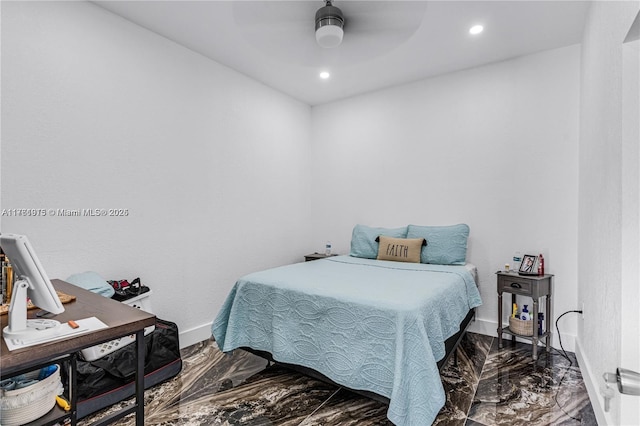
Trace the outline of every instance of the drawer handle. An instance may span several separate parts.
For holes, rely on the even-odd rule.
[[[511,283],[510,287],[511,286],[513,288],[519,288],[519,289],[523,287],[518,283]]]

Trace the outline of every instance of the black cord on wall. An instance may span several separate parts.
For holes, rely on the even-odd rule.
[[[572,419],[577,421],[581,421],[583,419],[574,417],[567,413],[564,409],[559,403],[557,399],[560,388],[563,381],[567,373],[573,365],[573,361],[567,354],[563,347],[562,342],[560,331],[558,326],[558,322],[561,318],[567,314],[572,313],[577,313],[582,314],[583,310],[571,310],[563,313],[556,319],[555,324],[556,329],[560,346],[562,350],[562,353],[554,348],[559,354],[569,361],[569,366],[568,366],[558,384],[558,391],[555,395],[554,398],[556,405],[560,408],[563,413]]]
[[[558,335],[559,343],[563,353],[563,356],[572,364],[571,360],[566,353],[566,352],[563,347],[562,342],[561,335],[558,326],[558,321],[565,315],[571,313],[577,313],[582,314],[583,310],[570,310],[572,311],[567,311],[562,314],[556,319],[555,324],[556,330]]]

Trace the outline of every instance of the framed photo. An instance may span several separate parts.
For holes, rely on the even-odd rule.
[[[524,275],[537,275],[537,268],[538,256],[534,255],[529,255],[525,254],[523,257],[518,273]]]

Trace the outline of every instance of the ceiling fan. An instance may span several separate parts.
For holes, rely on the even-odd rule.
[[[283,59],[309,65],[316,64],[320,59],[348,55],[351,61],[364,60],[384,53],[398,46],[411,37],[422,23],[428,1],[373,0],[264,0],[260,1],[233,1],[233,19],[245,38],[261,52]],[[326,49],[320,46],[332,47]]]

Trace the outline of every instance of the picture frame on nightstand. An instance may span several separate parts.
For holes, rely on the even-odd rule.
[[[521,275],[538,275],[537,268],[538,256],[525,254],[522,259],[518,273]]]

